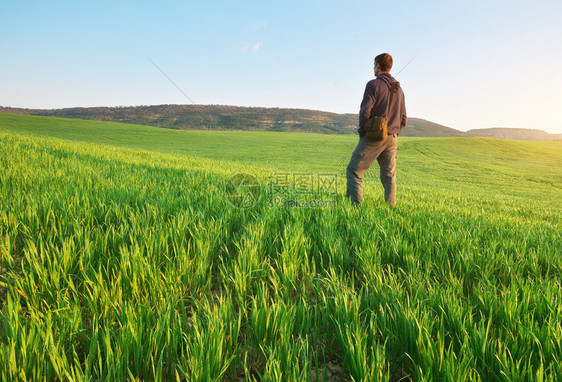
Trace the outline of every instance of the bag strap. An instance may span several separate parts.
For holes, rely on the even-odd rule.
[[[391,107],[394,94],[398,90],[399,86],[400,85],[398,81],[395,80],[389,85],[388,86],[390,94],[389,102],[388,102],[385,114],[385,118],[386,117],[388,121],[389,119],[388,113],[390,108]]]

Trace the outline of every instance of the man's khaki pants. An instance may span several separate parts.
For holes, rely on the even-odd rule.
[[[397,134],[390,134],[386,140],[382,141],[371,141],[364,137],[360,138],[359,142],[353,153],[350,161],[347,167],[347,197],[357,204],[363,201],[362,183],[364,174],[376,159],[380,167],[380,179],[383,185],[385,200],[390,206],[394,206],[396,201],[396,166]]]

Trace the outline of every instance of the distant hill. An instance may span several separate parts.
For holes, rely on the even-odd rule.
[[[245,107],[214,105],[154,105],[152,106],[103,107],[51,109],[31,109],[4,107],[0,106],[0,113],[20,114],[127,123],[186,130],[234,130],[323,133],[328,134],[355,134],[358,123],[358,114],[340,114],[321,111],[301,109]],[[475,129],[467,133],[422,119],[409,118],[408,123],[401,135],[421,137],[455,137],[478,136],[512,139],[547,140],[562,139],[562,135],[552,135],[539,130],[515,129]]]
[[[473,129],[468,131],[467,134],[471,136],[490,137],[503,139],[524,140],[562,140],[562,134],[550,134],[544,131],[536,129],[508,128],[484,128],[480,129]]]
[[[175,129],[222,130],[277,131],[308,132],[321,133],[353,133],[357,124],[357,116],[350,114],[341,114],[319,111],[295,109],[223,106],[219,105],[153,105],[155,106],[69,108],[48,110],[8,108],[0,107],[0,112],[8,113],[47,116],[138,124]]]
[[[339,114],[313,110],[273,108],[243,107],[211,105],[155,105],[153,106],[119,107],[100,107],[53,109],[31,109],[0,107],[0,112],[4,113],[21,114],[104,121],[138,124],[175,129],[226,130],[281,131],[348,134],[355,134],[358,123],[358,114]],[[421,119],[409,118],[408,123],[401,135],[405,136],[440,137],[463,136],[463,132]]]
[[[409,118],[406,126],[402,132],[400,136],[408,136],[431,137],[463,137],[467,135],[464,132],[441,125],[423,119],[413,118]]]

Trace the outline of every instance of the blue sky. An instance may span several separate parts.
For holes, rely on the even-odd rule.
[[[150,62],[156,63],[196,104],[305,108],[344,113],[357,113],[365,84],[373,75],[373,57],[388,51],[394,58],[393,74],[415,58],[397,77],[405,92],[409,116],[426,119],[462,130],[487,127],[515,127],[540,129],[554,133],[562,133],[562,73],[562,2],[558,1],[369,1],[153,1],[21,1],[5,2],[0,6],[0,45],[3,49],[0,64],[0,106],[54,108],[81,106],[115,106],[192,103]]]

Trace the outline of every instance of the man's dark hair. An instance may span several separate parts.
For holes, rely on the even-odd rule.
[[[393,60],[391,55],[387,53],[383,53],[375,57],[375,63],[379,65],[381,71],[386,72],[390,71],[390,68],[391,70],[393,64]]]

